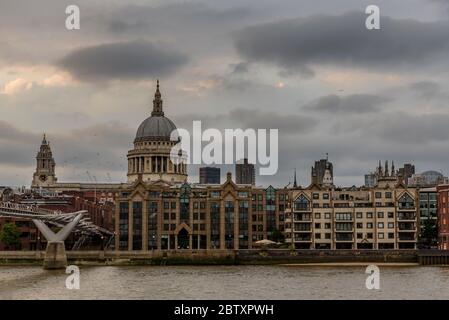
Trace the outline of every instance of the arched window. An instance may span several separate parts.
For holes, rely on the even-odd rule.
[[[304,195],[300,195],[295,201],[294,206],[295,210],[298,211],[310,211],[310,202]]]
[[[400,197],[398,201],[399,207],[401,209],[413,209],[415,208],[415,204],[413,198],[407,193],[406,193]]]

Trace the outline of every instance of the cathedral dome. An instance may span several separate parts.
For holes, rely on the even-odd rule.
[[[151,116],[142,122],[137,131],[135,142],[148,141],[170,141],[170,136],[173,130],[176,130],[176,126],[171,120],[164,116]]]
[[[144,120],[140,125],[137,131],[135,142],[150,141],[170,141],[170,138],[172,131],[176,130],[176,126],[169,118],[165,117],[162,107],[162,103],[161,94],[159,90],[159,81],[157,81],[157,87],[155,95],[155,99],[153,101],[153,110],[150,117]]]

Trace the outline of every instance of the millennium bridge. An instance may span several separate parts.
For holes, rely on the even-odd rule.
[[[47,245],[44,260],[44,268],[49,269],[65,268],[67,264],[67,258],[64,242],[72,232],[81,236],[75,244],[73,248],[78,248],[88,237],[97,236],[108,239],[106,247],[112,242],[115,233],[96,225],[91,222],[89,217],[85,216],[89,213],[85,210],[69,213],[44,209],[34,205],[12,203],[10,202],[0,202],[0,217],[25,219],[33,222],[47,241]],[[55,233],[50,227],[55,227],[60,230]]]

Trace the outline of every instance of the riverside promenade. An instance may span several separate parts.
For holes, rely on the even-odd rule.
[[[243,265],[321,263],[402,263],[443,264],[449,260],[449,252],[436,250],[421,251],[417,250],[302,250],[280,249],[252,249],[250,250],[188,250],[150,251],[146,252],[138,251],[67,251],[67,259],[70,264],[89,265],[208,265]],[[45,251],[0,251],[0,265],[41,265],[45,255]],[[430,260],[429,256],[435,257]]]

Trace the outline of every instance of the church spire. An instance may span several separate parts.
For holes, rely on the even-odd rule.
[[[296,167],[294,170],[294,183],[293,187],[296,188],[297,188],[297,180],[296,171]]]
[[[44,133],[43,136],[42,145],[47,145],[48,144],[46,138],[46,133]]]
[[[157,86],[154,99],[153,102],[153,110],[151,114],[153,116],[164,116],[164,113],[162,107],[163,100],[161,98],[161,94],[159,88],[159,80],[157,80]]]

